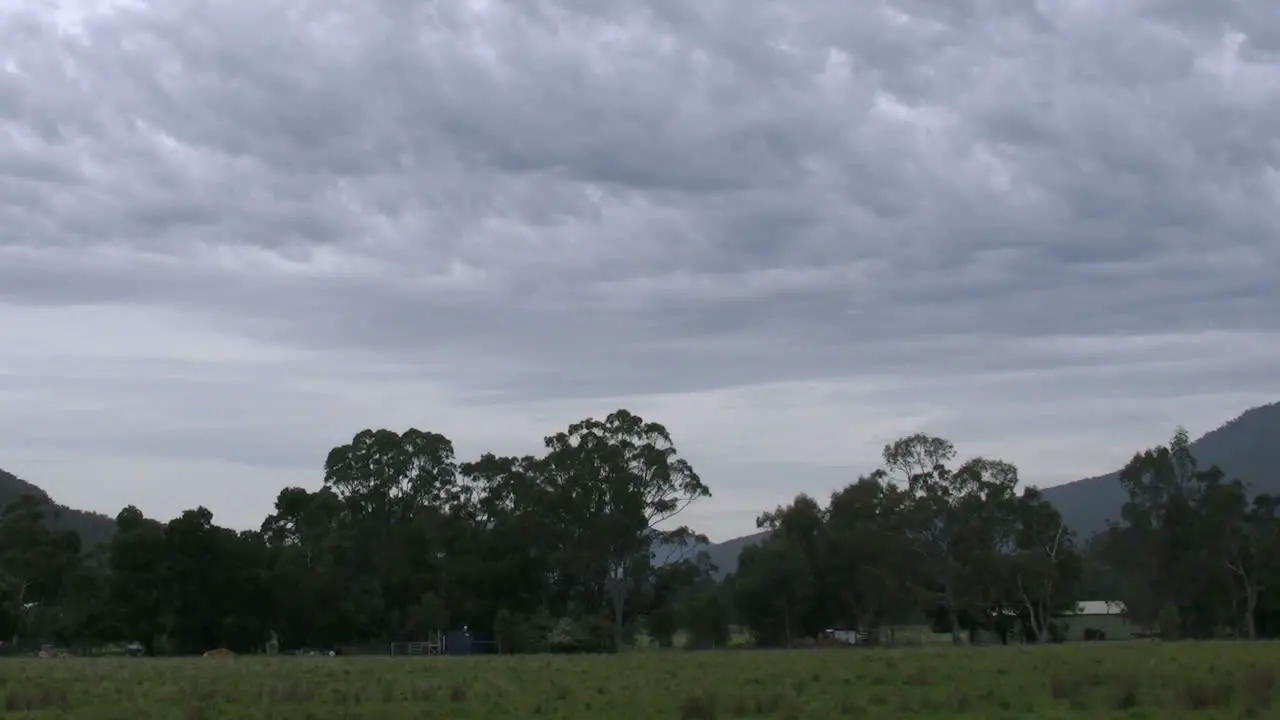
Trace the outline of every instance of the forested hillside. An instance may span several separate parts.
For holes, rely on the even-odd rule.
[[[1280,494],[1280,402],[1252,409],[1196,440],[1190,448],[1203,465],[1218,465],[1228,477],[1240,478],[1250,484],[1255,492]],[[1056,505],[1070,526],[1081,536],[1087,536],[1105,528],[1107,520],[1118,519],[1120,508],[1126,497],[1117,471],[1103,476],[1085,479],[1045,489],[1044,496]]]
[[[5,507],[11,502],[24,495],[33,495],[49,506],[52,521],[56,527],[74,531],[79,535],[86,549],[110,540],[115,531],[115,521],[105,515],[79,510],[55,503],[44,490],[4,470],[0,470],[0,508]]]

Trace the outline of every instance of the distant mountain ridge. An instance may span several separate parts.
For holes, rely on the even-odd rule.
[[[1250,409],[1193,442],[1192,451],[1203,468],[1218,464],[1228,478],[1239,478],[1249,483],[1255,493],[1280,494],[1280,401]],[[1068,526],[1083,538],[1105,529],[1108,520],[1118,520],[1120,509],[1128,497],[1119,482],[1119,471],[1108,474],[1084,479],[1044,489],[1043,495],[1057,506]],[[766,535],[763,531],[703,547],[722,575],[734,572],[742,550],[763,540]],[[1137,453],[1145,448],[1133,448]],[[1169,427],[1170,436],[1175,428]]]
[[[1238,478],[1248,483],[1255,493],[1280,494],[1280,402],[1253,408],[1194,441],[1191,448],[1201,467],[1219,466],[1228,478]],[[1105,528],[1107,520],[1118,520],[1120,508],[1128,498],[1119,482],[1119,470],[1106,475],[1084,479],[1046,489],[1043,495],[1057,506],[1067,524],[1081,536],[1087,536]]]
[[[116,527],[113,519],[102,514],[79,510],[55,503],[44,490],[4,470],[0,470],[0,509],[25,494],[33,495],[55,507],[57,514],[55,523],[58,528],[73,530],[80,535],[83,549],[88,550],[100,543],[109,541],[115,535]]]

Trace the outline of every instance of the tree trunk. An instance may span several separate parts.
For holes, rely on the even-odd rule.
[[[873,634],[878,637],[879,620],[876,609],[876,605],[872,602],[868,602],[859,609],[855,611],[856,617],[855,627],[858,635],[854,642],[862,642],[868,644],[879,644],[872,640]]]
[[[26,581],[19,582],[19,590],[17,594],[17,604],[16,602],[17,615],[12,642],[16,650],[22,630],[27,621],[27,614],[25,608],[25,593],[29,585]]]
[[[961,636],[961,631],[953,586],[949,580],[943,584],[942,599],[947,610],[947,615],[950,622],[950,628],[953,646],[963,644]]]
[[[1038,644],[1043,642],[1043,634],[1042,625],[1034,604],[1027,600],[1024,594],[1024,600],[1028,614],[1028,620],[1033,634]]]
[[[1051,640],[1050,632],[1052,619],[1052,615],[1049,611],[1049,606],[1047,602],[1045,604],[1033,609],[1033,614],[1035,618],[1035,627],[1037,644],[1045,644]]]
[[[1050,600],[1052,587],[1051,583],[1045,582],[1045,598],[1043,603],[1033,603],[1026,592],[1019,574],[1017,580],[1018,588],[1028,612],[1028,618],[1037,644],[1045,644],[1049,638],[1049,616],[1048,609],[1052,606]],[[1044,612],[1039,612],[1042,607]]]
[[[1245,620],[1245,626],[1247,637],[1251,641],[1257,639],[1256,620],[1256,608],[1258,596],[1258,592],[1253,583],[1246,583],[1246,597]]]
[[[614,652],[620,652],[622,648],[624,637],[623,609],[621,603],[615,603],[614,634]]]
[[[614,613],[614,652],[621,652],[623,643],[626,584],[620,579],[615,577],[612,584],[611,593],[612,605]]]

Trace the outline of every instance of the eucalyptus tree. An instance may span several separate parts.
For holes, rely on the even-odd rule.
[[[22,631],[35,611],[55,603],[62,598],[66,576],[80,561],[80,537],[73,532],[56,530],[51,525],[51,514],[55,509],[36,495],[24,494],[15,499],[0,511],[0,604],[11,628],[13,642],[17,642]]]
[[[384,611],[380,623],[386,634],[395,636],[415,629],[412,616],[422,617],[424,606],[436,606],[448,583],[446,562],[450,533],[456,531],[461,506],[470,499],[459,479],[453,443],[443,435],[411,428],[401,433],[385,429],[361,431],[347,444],[332,449],[325,460],[324,486],[333,491],[345,506],[351,532],[347,545],[366,558]]]
[[[1036,641],[1043,643],[1049,641],[1052,616],[1074,605],[1083,573],[1083,561],[1076,547],[1075,535],[1066,525],[1058,510],[1035,488],[1026,488],[1015,504],[1016,525],[1012,539],[1012,552],[1009,560],[1015,604],[1020,603],[1019,615],[1025,618],[1028,626]]]
[[[908,496],[903,489],[874,477],[865,477],[832,494],[826,513],[822,555],[827,566],[829,586],[840,608],[839,614],[872,641],[879,639],[878,628],[882,622],[891,621],[903,608],[915,606],[914,582],[914,558],[907,540],[906,512]]]
[[[666,427],[620,409],[601,420],[587,418],[544,440],[547,452],[543,465],[550,503],[568,536],[563,555],[587,593],[580,599],[586,609],[606,600],[612,614],[614,647],[621,645],[625,629],[627,599],[647,583],[652,572],[652,555],[655,545],[683,544],[693,533],[687,526],[669,526],[692,503],[712,495],[687,460],[681,457]]]
[[[944,439],[915,433],[883,447],[883,466],[874,476],[878,480],[895,482],[906,491],[907,533],[919,570],[918,588],[927,593],[930,589],[946,616],[954,643],[961,643],[961,613],[983,612],[992,600],[993,567],[1002,562],[999,552],[1012,523],[1011,506],[1018,479],[1017,467],[1004,461],[976,457],[952,469],[957,454],[953,443]]]

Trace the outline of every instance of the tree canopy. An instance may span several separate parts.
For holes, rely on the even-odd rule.
[[[110,540],[93,548],[55,521],[56,508],[38,494],[21,495],[0,512],[0,635],[16,645],[54,643],[77,649],[135,640],[149,653],[197,654],[221,646],[242,653],[284,649],[328,649],[419,640],[455,627],[492,640],[503,652],[614,651],[643,636],[666,647],[682,634],[693,648],[725,645],[735,625],[760,645],[792,645],[839,627],[857,631],[866,642],[891,641],[895,626],[924,622],[959,643],[983,633],[999,642],[1055,641],[1058,619],[1083,599],[1122,601],[1133,621],[1170,637],[1280,636],[1280,501],[1197,461],[1182,430],[1168,444],[1136,454],[1120,476],[1128,499],[1120,520],[1092,538],[1077,538],[1038,489],[1020,484],[1017,467],[995,458],[965,457],[947,440],[918,433],[886,445],[878,469],[819,500],[805,494],[758,517],[765,541],[744,550],[735,573],[720,581],[705,552],[706,538],[681,522],[683,510],[712,495],[664,427],[621,409],[602,419],[588,418],[546,438],[541,455],[518,457],[489,454],[460,462],[448,437],[424,430],[364,430],[327,454],[318,488],[284,487],[258,529],[239,531],[221,527],[203,506],[164,522],[125,507]]]

